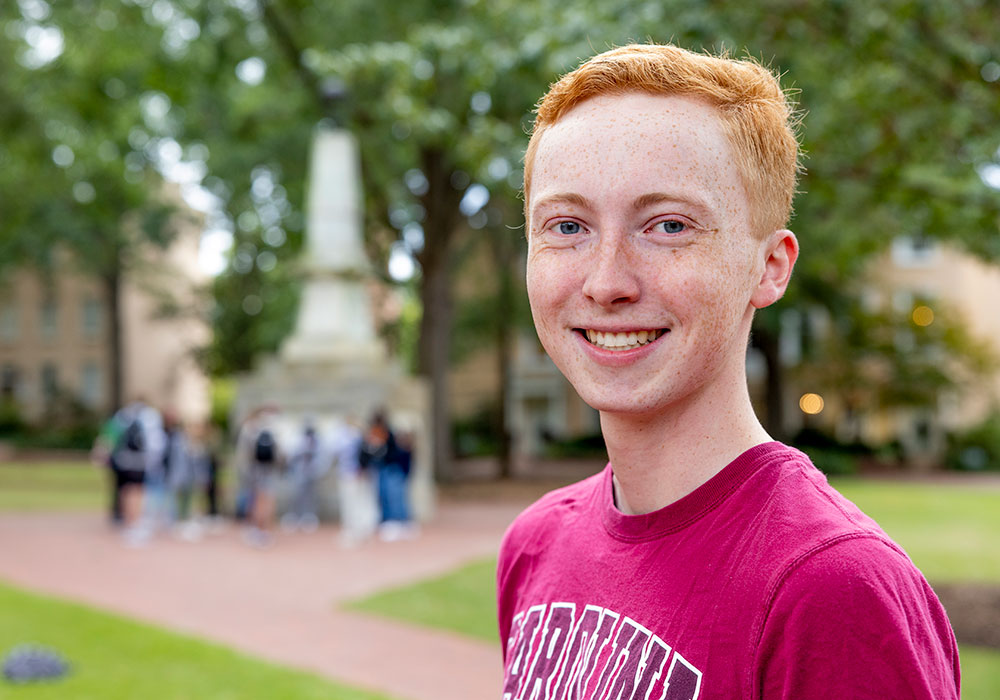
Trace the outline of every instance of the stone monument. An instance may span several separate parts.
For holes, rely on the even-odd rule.
[[[371,277],[371,267],[364,250],[362,235],[362,201],[358,146],[352,135],[344,129],[319,126],[312,147],[306,210],[306,237],[303,264],[304,283],[295,329],[275,357],[266,358],[254,373],[240,379],[233,411],[236,426],[256,407],[270,404],[279,408],[279,441],[292,445],[307,419],[315,424],[320,433],[349,416],[366,423],[375,410],[385,408],[394,430],[410,432],[415,440],[410,495],[415,518],[427,520],[433,509],[433,482],[429,390],[424,382],[406,374],[376,335],[367,282]],[[324,491],[323,512],[330,515],[335,508],[335,498]]]

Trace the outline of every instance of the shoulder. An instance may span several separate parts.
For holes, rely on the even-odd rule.
[[[513,614],[519,606],[519,594],[523,583],[533,579],[538,573],[546,556],[560,548],[559,538],[566,537],[569,532],[590,522],[594,516],[594,504],[606,479],[606,474],[602,472],[572,485],[549,492],[517,516],[505,533],[499,552],[497,570],[497,605],[500,637],[505,643],[508,638]]]
[[[943,608],[927,582],[901,549],[883,535],[858,530],[822,542],[790,564],[768,601],[765,621],[760,631],[759,658],[755,666],[757,695],[769,698],[814,697],[816,693],[858,698],[907,697],[918,698],[957,698],[958,657],[954,637]]]
[[[806,455],[792,448],[786,448],[783,452],[777,453],[767,469],[761,469],[748,480],[739,497],[734,499],[734,505],[750,522],[752,538],[762,552],[766,553],[774,568],[772,572],[780,575],[818,552],[834,547],[821,560],[835,552],[846,552],[869,547],[882,547],[901,551],[875,521],[829,484],[824,474],[815,467]]]
[[[519,514],[506,531],[501,548],[501,554],[506,550],[524,547],[531,541],[550,532],[549,528],[582,518],[588,518],[593,501],[604,481],[605,475],[603,471],[583,480],[547,493]]]
[[[550,549],[557,535],[565,535],[569,528],[587,524],[594,518],[594,500],[598,495],[606,477],[604,471],[593,476],[565,487],[557,489],[546,494],[519,514],[507,529],[500,547],[498,562],[498,582],[502,587],[515,567],[528,565]]]

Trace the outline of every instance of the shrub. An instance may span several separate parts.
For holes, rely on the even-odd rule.
[[[994,411],[978,424],[967,430],[949,435],[946,461],[949,468],[968,471],[983,470],[1000,470],[1000,411]]]
[[[826,474],[835,475],[853,474],[857,472],[859,463],[862,459],[882,458],[893,451],[887,447],[877,449],[859,441],[845,442],[814,428],[804,428],[791,440],[791,444],[809,455],[816,466]]]
[[[607,454],[606,447],[603,437],[600,433],[585,435],[572,438],[550,440],[545,446],[545,456],[551,458],[596,458],[603,457]]]

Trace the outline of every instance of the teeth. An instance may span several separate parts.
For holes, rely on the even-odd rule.
[[[632,349],[640,347],[660,337],[664,331],[656,330],[648,330],[614,333],[597,331],[588,329],[584,332],[589,342],[604,349],[619,351]]]

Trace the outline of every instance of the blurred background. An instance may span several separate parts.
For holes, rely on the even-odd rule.
[[[291,0],[8,0],[0,6],[0,456],[0,506],[10,512],[88,507],[104,498],[103,474],[88,466],[85,483],[76,475],[107,416],[137,396],[191,424],[212,422],[226,462],[248,407],[240,391],[294,332],[303,286],[307,283],[306,202],[311,146],[318,126],[346,128],[360,143],[364,249],[372,268],[363,281],[376,334],[405,370],[427,386],[425,469],[441,487],[442,498],[486,505],[502,498],[527,499],[543,486],[600,469],[603,451],[596,412],[584,405],[548,359],[533,333],[523,282],[522,162],[534,103],[556,77],[596,52],[634,40],[753,56],[776,70],[800,108],[805,167],[791,222],[803,248],[788,295],[756,318],[747,360],[752,396],[770,434],[806,450],[821,469],[841,478],[836,483],[885,525],[933,580],[975,604],[970,620],[1000,616],[1000,520],[1000,45],[1000,12],[984,0],[887,0],[883,2],[605,0],[594,2],[443,0],[388,3]],[[964,639],[983,654],[982,698],[1000,695],[1000,641],[981,630]]]

